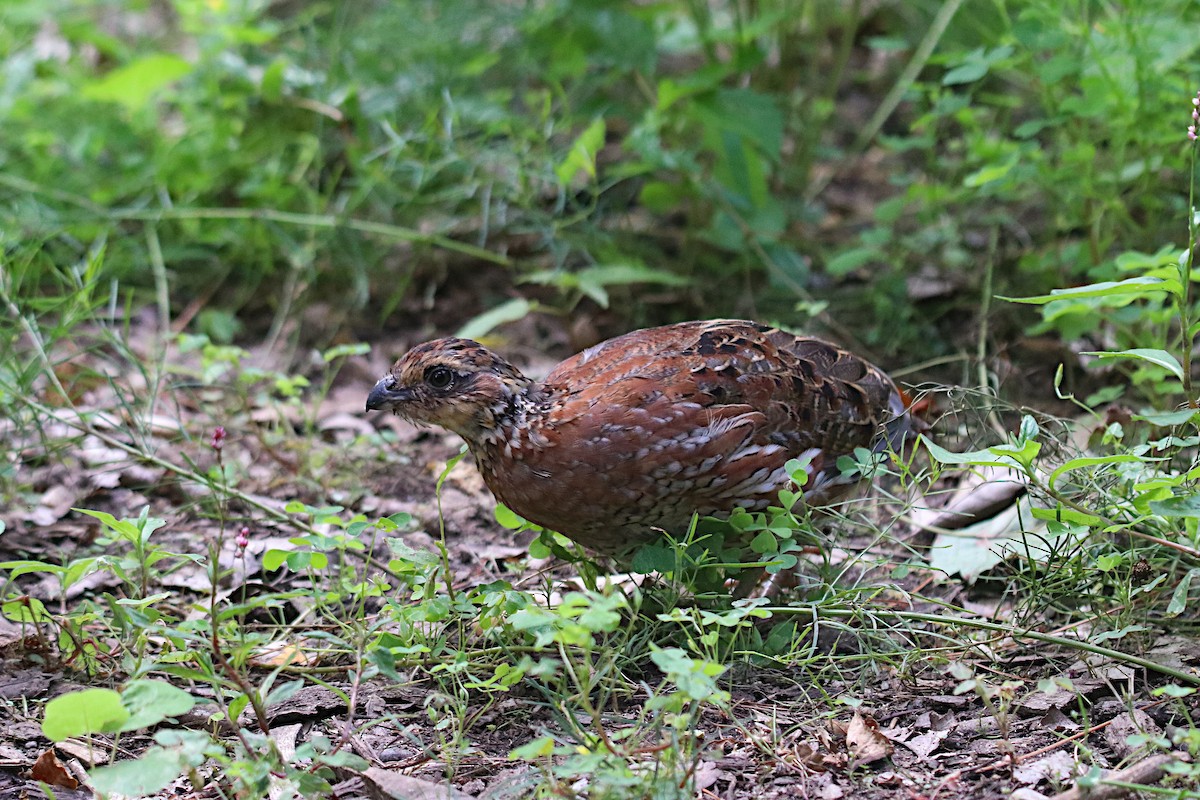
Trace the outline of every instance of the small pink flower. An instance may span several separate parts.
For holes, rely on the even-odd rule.
[[[224,442],[226,438],[226,432],[223,426],[217,426],[214,430],[210,442],[211,448],[218,452],[222,450]]]
[[[235,539],[235,543],[238,551],[238,555],[242,555],[248,546],[250,541],[249,537],[250,533],[248,526],[244,526],[239,530]]]

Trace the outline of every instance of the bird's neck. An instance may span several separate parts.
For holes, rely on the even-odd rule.
[[[539,430],[540,418],[545,415],[547,398],[539,385],[532,382],[511,385],[512,390],[488,406],[483,413],[477,436],[467,440],[478,461],[494,464],[507,459],[520,459],[526,454],[549,445],[549,441]]]

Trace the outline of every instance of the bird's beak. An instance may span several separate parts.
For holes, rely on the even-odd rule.
[[[392,375],[387,375],[377,382],[366,399],[366,410],[394,410],[397,405],[411,399],[411,390],[399,386]]]

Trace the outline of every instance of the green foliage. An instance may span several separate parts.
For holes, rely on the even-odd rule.
[[[261,3],[175,3],[162,14],[152,6],[20,1],[0,10],[0,64],[4,64],[0,198],[11,298],[27,311],[48,295],[75,294],[84,309],[122,301],[128,289],[150,289],[163,312],[172,297],[209,296],[194,326],[217,342],[238,334],[242,306],[275,312],[274,331],[299,304],[332,298],[344,308],[394,309],[414,287],[415,264],[452,258],[507,264],[530,289],[464,327],[473,336],[532,312],[567,313],[584,300],[639,319],[638,287],[651,285],[716,300],[709,308],[733,310],[729,279],[736,275],[775,311],[812,309],[813,275],[872,276],[871,314],[862,338],[891,348],[929,346],[928,316],[905,297],[909,279],[929,266],[974,290],[984,260],[996,261],[999,290],[1121,280],[1131,254],[1153,251],[1185,204],[1171,152],[1183,146],[1177,110],[1198,44],[1185,33],[1198,11],[1180,0],[1152,0],[1129,12],[1108,5],[1070,10],[1043,0],[994,5],[965,4],[945,18],[926,3],[854,18],[855,5],[739,6],[736,13],[673,0],[644,7],[561,0],[529,8],[468,0],[290,8]],[[891,186],[865,204],[874,214],[828,236],[829,190],[852,162],[877,145]],[[1074,333],[1134,323],[1125,315],[1085,321],[1079,307],[1046,323]],[[851,101],[888,90],[870,119]],[[533,243],[529,255],[506,257],[513,236]]]

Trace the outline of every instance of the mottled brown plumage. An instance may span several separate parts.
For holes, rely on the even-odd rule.
[[[413,347],[374,388],[367,401],[367,410],[389,410],[411,421],[445,427],[465,439],[487,484],[498,499],[520,515],[603,553],[619,553],[655,537],[658,528],[680,536],[694,514],[723,515],[737,507],[764,510],[790,482],[784,466],[789,459],[811,455],[811,476],[804,488],[807,502],[828,502],[841,480],[834,466],[838,458],[860,447],[898,445],[910,431],[910,420],[895,385],[881,369],[821,339],[798,336],[749,321],[711,320],[640,330],[603,342],[560,363],[540,384],[473,340],[444,338]]]

